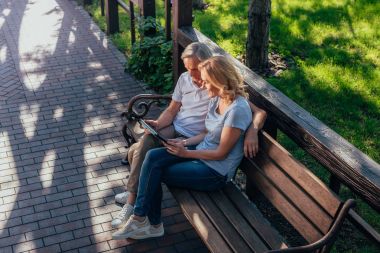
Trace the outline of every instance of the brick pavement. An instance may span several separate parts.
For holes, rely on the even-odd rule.
[[[158,239],[141,241],[125,240],[116,241],[111,239],[110,221],[121,208],[114,204],[113,196],[122,190],[126,182],[127,171],[119,162],[124,152],[124,144],[119,130],[122,123],[119,116],[130,97],[143,91],[140,85],[124,71],[123,66],[125,59],[106,38],[85,12],[73,2],[68,0],[0,0],[0,229],[0,252],[181,252],[208,252],[181,212],[176,202],[167,191],[164,196],[163,209],[166,235]]]

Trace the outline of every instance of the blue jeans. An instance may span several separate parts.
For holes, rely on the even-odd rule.
[[[161,211],[162,191],[161,182],[164,182],[166,185],[171,186],[201,191],[212,191],[222,188],[226,183],[226,176],[221,175],[213,169],[209,167],[201,161],[196,159],[188,159],[169,154],[165,148],[157,148],[149,151],[146,156],[141,169],[140,177],[137,196],[134,209],[134,214],[138,216],[147,216],[153,226],[161,223]]]

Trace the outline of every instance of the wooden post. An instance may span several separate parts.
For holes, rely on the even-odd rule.
[[[141,4],[140,9],[141,7],[141,15],[145,18],[149,16],[154,18],[156,17],[155,6],[155,1],[153,0],[141,0]]]
[[[101,16],[105,16],[105,13],[104,6],[105,8],[104,4],[104,0],[100,0],[101,14]]]
[[[131,39],[132,45],[134,44],[136,40],[135,31],[135,20],[134,9],[134,5],[132,1],[130,0],[130,23],[131,35]]]
[[[341,183],[337,177],[333,174],[330,174],[329,184],[329,188],[337,194],[339,195],[341,184]]]
[[[192,26],[192,0],[174,0],[173,5],[173,33],[174,31],[173,38],[173,75],[174,85],[178,79],[180,74],[185,71],[182,61],[180,57],[183,51],[183,47],[181,47],[178,41],[178,29],[183,26]]]
[[[155,5],[155,1],[153,0],[140,0],[141,2],[140,10],[141,16],[145,18],[150,17],[156,18]],[[157,29],[151,28],[153,29],[150,29],[143,34],[146,36],[150,36],[155,34],[156,30]]]
[[[107,35],[113,34],[119,32],[119,27],[118,8],[118,4],[116,0],[106,0],[106,19],[107,27],[106,29]]]
[[[277,139],[277,130],[278,130],[277,126],[271,116],[269,115],[267,118],[263,128],[273,139]]]
[[[171,0],[165,0],[165,27],[166,39],[168,42],[171,38]]]
[[[245,192],[247,196],[248,196],[250,200],[254,200],[258,192],[259,192],[256,187],[254,183],[252,182],[247,178],[246,177],[245,184],[246,182],[245,188]]]

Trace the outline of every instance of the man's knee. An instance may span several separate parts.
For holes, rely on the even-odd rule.
[[[161,146],[159,141],[155,137],[150,134],[143,136],[140,141],[141,142],[139,146],[139,152],[147,153],[150,149],[155,148]]]

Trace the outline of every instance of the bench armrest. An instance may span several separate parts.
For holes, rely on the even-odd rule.
[[[315,242],[308,245],[296,247],[286,249],[272,250],[267,252],[270,253],[297,253],[314,252],[319,249],[326,247],[330,244],[334,242],[343,223],[343,222],[347,215],[350,209],[356,205],[355,201],[352,199],[348,199],[343,205],[331,228],[330,229],[321,239]],[[323,252],[325,251],[320,251]]]
[[[126,119],[126,123],[124,125],[122,129],[122,133],[127,143],[126,147],[129,147],[138,140],[139,136],[134,130],[136,130],[134,126],[137,120],[144,117],[149,111],[151,106],[155,103],[159,103],[163,100],[167,101],[171,100],[171,95],[144,94],[140,94],[133,97],[128,103],[127,107],[127,111],[122,113],[121,116],[122,118]]]
[[[127,119],[128,120],[135,120],[141,118],[142,118],[148,113],[150,108],[154,103],[158,103],[164,100],[168,101],[171,100],[171,95],[167,95],[147,94],[141,94],[133,97],[128,103],[127,107],[127,111],[122,113],[121,115],[122,117]]]

